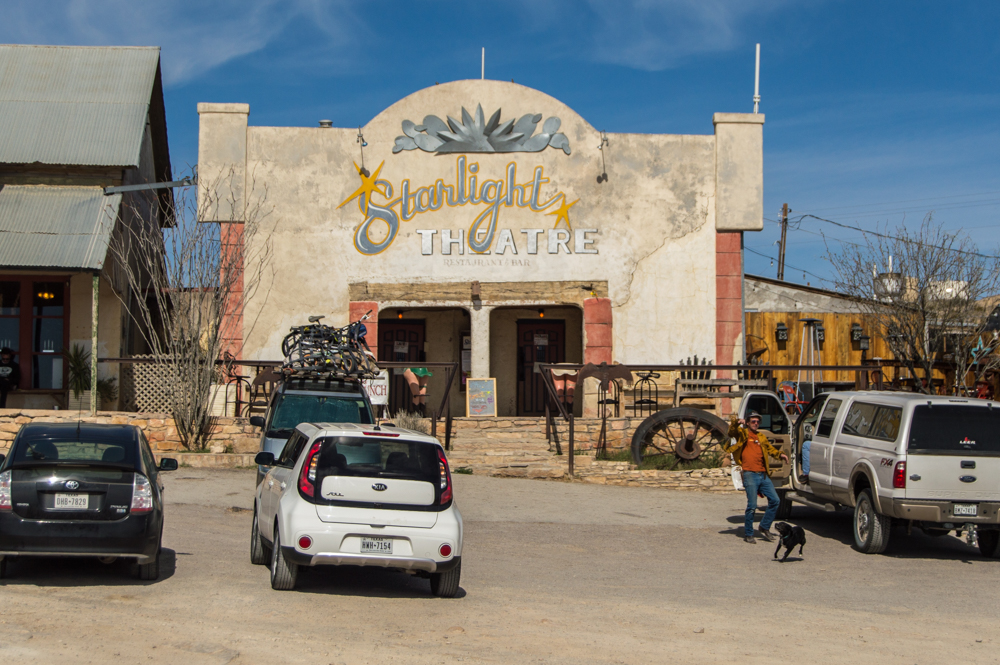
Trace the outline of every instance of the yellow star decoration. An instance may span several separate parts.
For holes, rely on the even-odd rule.
[[[578,199],[571,203],[567,204],[567,200],[565,194],[563,194],[562,206],[546,215],[555,215],[557,218],[553,228],[557,227],[560,221],[565,221],[567,228],[572,231],[572,228],[569,219],[569,209],[579,201]]]
[[[355,162],[354,165],[360,177],[362,182],[361,186],[338,206],[338,209],[359,196],[364,195],[364,206],[362,209],[362,203],[359,199],[359,207],[362,213],[367,215],[367,206],[371,199],[371,194],[376,191],[384,197],[386,196],[384,190],[380,190],[377,182],[380,171],[384,164],[384,160],[372,175],[367,177],[361,172],[361,169]]]

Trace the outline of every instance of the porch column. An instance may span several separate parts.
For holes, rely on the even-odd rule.
[[[470,310],[471,332],[471,378],[486,378],[491,376],[490,371],[490,318],[492,307],[479,307]]]
[[[370,309],[371,313],[368,318],[364,323],[367,329],[366,340],[373,354],[378,358],[378,346],[379,342],[378,329],[378,322],[379,304],[374,301],[351,301],[349,304],[349,322],[352,323],[360,320]]]

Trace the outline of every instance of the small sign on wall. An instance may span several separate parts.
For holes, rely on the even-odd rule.
[[[548,333],[534,333],[534,346],[549,346],[549,337]]]
[[[373,406],[383,406],[388,405],[389,375],[387,370],[381,370],[377,376],[371,379],[362,379],[362,384]]]
[[[467,384],[466,402],[467,406],[467,416],[497,416],[497,408],[495,386],[495,378],[469,378]]]

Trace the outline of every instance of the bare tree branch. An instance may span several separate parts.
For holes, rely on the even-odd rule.
[[[935,364],[946,363],[953,368],[950,390],[959,395],[969,387],[970,372],[975,381],[1000,366],[1000,356],[993,352],[997,344],[997,333],[988,319],[994,303],[990,297],[1000,293],[1000,260],[978,252],[971,238],[959,232],[946,231],[928,214],[918,229],[912,231],[901,225],[890,234],[886,228],[878,233],[865,234],[863,242],[844,245],[835,252],[827,245],[827,252],[836,273],[836,289],[858,298],[860,308],[877,331],[884,336],[893,356],[907,367],[913,377],[926,379],[926,385],[916,387],[923,392],[932,393],[932,374]]]
[[[247,194],[234,195],[234,169],[212,181],[200,184],[201,201],[194,190],[177,190],[167,210],[160,198],[150,195],[128,205],[119,217],[108,249],[123,283],[118,295],[152,354],[162,361],[159,378],[182,443],[188,449],[202,449],[206,442],[211,411],[211,386],[221,374],[214,361],[239,357],[246,334],[257,322],[243,320],[247,301],[260,295],[266,298],[273,278],[271,229],[264,226],[271,211],[267,204],[267,191],[252,178]],[[198,221],[207,218],[206,210],[218,210],[221,202],[232,212],[232,220],[223,223]],[[163,216],[173,227],[161,230],[157,221]]]

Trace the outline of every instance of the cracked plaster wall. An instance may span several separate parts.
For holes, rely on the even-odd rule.
[[[225,164],[246,145],[246,163],[236,167],[259,187],[266,187],[269,206],[273,206],[275,276],[270,294],[249,303],[245,319],[259,318],[243,354],[249,358],[275,358],[286,330],[312,314],[325,314],[330,325],[347,324],[349,282],[575,281],[607,280],[614,313],[614,359],[634,363],[672,362],[692,354],[711,358],[715,349],[715,242],[716,136],[608,134],[602,163],[601,133],[563,103],[539,91],[507,82],[469,79],[423,89],[390,106],[362,128],[365,140],[364,165],[390,184],[398,197],[402,180],[409,179],[411,191],[439,180],[455,185],[457,155],[436,155],[417,150],[391,153],[404,119],[419,123],[428,115],[460,117],[463,105],[472,114],[479,103],[487,116],[502,108],[501,121],[532,113],[561,118],[560,130],[569,138],[570,156],[550,147],[537,153],[469,154],[467,162],[479,164],[479,178],[503,179],[508,162],[516,162],[518,183],[530,182],[535,166],[542,166],[549,181],[541,187],[541,202],[562,192],[570,202],[578,200],[569,213],[572,227],[598,229],[592,236],[599,254],[548,255],[542,243],[538,254],[528,255],[522,228],[552,229],[555,217],[521,208],[501,208],[498,229],[512,229],[519,254],[510,255],[441,254],[440,230],[464,231],[484,206],[445,207],[402,222],[394,243],[380,255],[364,256],[355,249],[352,235],[363,218],[356,200],[339,207],[361,184],[353,163],[362,163],[356,128],[241,127],[232,121],[232,105],[219,105],[231,115],[214,119],[211,105],[202,105],[199,164],[203,172],[225,172]],[[422,255],[419,229],[435,229],[433,256]],[[371,235],[377,242],[383,230],[377,228]],[[607,182],[596,182],[606,167]]]

